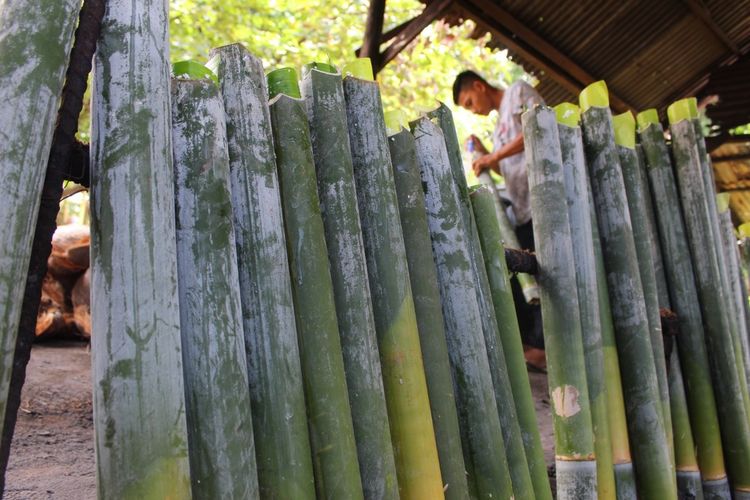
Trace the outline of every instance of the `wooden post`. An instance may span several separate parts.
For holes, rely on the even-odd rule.
[[[680,335],[677,341],[681,369],[684,376],[687,402],[704,492],[707,497],[715,495],[725,499],[730,495],[724,463],[714,391],[712,386],[701,312],[683,219],[680,209],[680,203],[669,154],[657,113],[653,110],[638,114],[639,133],[645,156],[651,190],[655,204],[658,227],[671,303],[680,321]]]
[[[264,498],[290,498],[309,500],[315,497],[313,471],[307,422],[299,351],[295,321],[279,187],[268,103],[268,91],[262,63],[238,43],[212,50],[212,61],[219,77],[226,115],[231,184],[246,350],[260,496]]]
[[[175,179],[177,255],[183,361],[192,491],[195,498],[259,498],[244,341],[229,179],[229,164],[223,103],[217,85],[211,80],[174,80],[172,84],[172,118]]]
[[[300,351],[317,493],[318,497],[334,499],[339,498],[356,499],[363,498],[354,433],[348,395],[324,230],[316,183],[315,168],[304,100],[280,92],[269,101],[272,127],[281,189],[281,196]],[[289,76],[281,75],[290,87],[297,87],[296,73],[289,70]],[[269,73],[269,89],[273,84],[282,69]]]
[[[81,0],[47,1],[35,4],[33,8],[26,2],[18,0],[6,0],[0,10],[0,134],[3,138],[0,148],[0,175],[7,191],[0,204],[0,325],[0,434],[3,434],[7,400],[23,298],[43,184],[52,141],[55,122]]]
[[[750,491],[750,427],[737,362],[731,322],[724,308],[722,283],[715,243],[711,238],[712,230],[694,128],[689,118],[679,113],[680,106],[673,104],[670,108],[670,130],[672,134],[672,149],[693,265],[695,266],[695,277],[705,329],[714,389],[717,396],[717,405],[724,452],[732,488],[736,492]]]
[[[592,419],[597,472],[597,495],[599,499],[616,499],[616,488],[608,417],[601,326],[601,312],[598,299],[596,264],[589,200],[589,184],[584,155],[581,130],[579,124],[580,110],[574,105],[565,102],[555,108],[560,146],[565,192],[567,201],[570,235],[574,258],[576,285],[578,296],[586,375]]]
[[[593,431],[578,297],[562,160],[556,117],[553,109],[538,106],[523,115],[523,131],[526,145],[525,152],[529,169],[529,185],[539,268],[540,299],[545,330],[545,344],[548,362],[548,372],[555,436],[555,450],[557,474],[557,497],[563,500],[597,498],[597,477]]]
[[[629,431],[631,451],[633,455],[638,491],[641,496],[657,498],[676,498],[676,484],[663,420],[648,321],[624,183],[615,144],[614,133],[606,88],[601,81],[586,88],[580,96],[585,149],[602,246],[611,302]]]
[[[399,207],[399,211],[419,332],[432,416],[446,500],[466,500],[469,496],[466,465],[463,457],[458,417],[439,291],[437,273],[432,255],[431,244],[414,137],[404,128],[389,136],[388,141]]]
[[[92,104],[91,271],[92,372],[98,496],[102,498],[190,498],[190,482],[181,349],[175,235],[175,214],[172,157],[169,49],[168,36],[168,6],[165,0],[146,0],[136,3],[119,0],[109,0],[104,19],[102,33],[96,53]]]
[[[372,296],[390,426],[394,449],[400,494],[402,499],[443,498],[443,486],[430,408],[416,316],[409,278],[405,247],[398,211],[398,206],[378,84],[362,74],[363,78],[348,75],[344,80],[348,125],[358,203]]]
[[[312,143],[320,202],[324,209],[322,213],[347,382],[361,475],[365,497],[371,499],[398,499],[398,486],[389,427],[365,257],[349,142],[346,112],[341,74],[317,69],[313,65],[307,67],[303,79],[302,93],[305,100]]]

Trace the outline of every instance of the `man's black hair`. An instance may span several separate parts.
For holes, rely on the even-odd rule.
[[[461,91],[465,86],[470,84],[475,81],[479,81],[489,85],[489,84],[485,79],[475,72],[470,70],[466,70],[457,75],[453,85],[453,96],[454,104],[458,105],[459,96]]]

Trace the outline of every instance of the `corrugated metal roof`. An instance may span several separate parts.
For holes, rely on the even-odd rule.
[[[550,104],[578,99],[574,92],[545,71],[538,62],[540,58],[551,64],[560,72],[570,76],[569,67],[539,50],[528,36],[508,28],[517,21],[561,52],[592,77],[606,80],[611,92],[637,110],[655,107],[662,111],[676,99],[700,93],[703,88],[722,95],[722,101],[708,112],[724,126],[735,126],[750,121],[750,64],[745,56],[738,60],[748,67],[737,77],[737,58],[750,51],[750,0],[624,0],[567,0],[563,3],[544,0],[518,0],[490,1],[492,5],[482,10],[483,0],[455,0],[451,12],[446,16],[451,20],[472,19],[484,28],[475,33],[478,37],[489,30],[493,35],[492,46],[504,47],[502,37],[487,27],[493,23],[504,28],[504,34],[522,46],[521,50],[508,49],[511,57],[540,80],[538,89]],[[506,15],[490,15],[488,9],[493,5],[504,10]],[[724,79],[709,79],[710,74],[717,75],[725,74]]]

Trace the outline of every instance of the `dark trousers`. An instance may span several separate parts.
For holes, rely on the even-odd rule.
[[[523,294],[522,289],[516,277],[514,275],[511,280],[511,284],[515,306],[518,319],[522,342],[529,346],[544,349],[544,343],[541,312],[539,304],[530,305],[526,301]],[[533,233],[533,226],[531,220],[525,224],[516,227],[515,231],[522,249],[534,251],[535,247]]]

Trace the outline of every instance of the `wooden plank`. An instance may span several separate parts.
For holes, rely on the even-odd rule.
[[[586,71],[577,63],[505,10],[490,0],[459,0],[459,4],[465,9],[478,24],[487,27],[496,38],[505,46],[548,74],[556,82],[572,93],[577,94],[586,86],[600,79]],[[610,101],[613,108],[618,111],[636,110],[636,108],[626,101],[612,93],[610,88]]]

